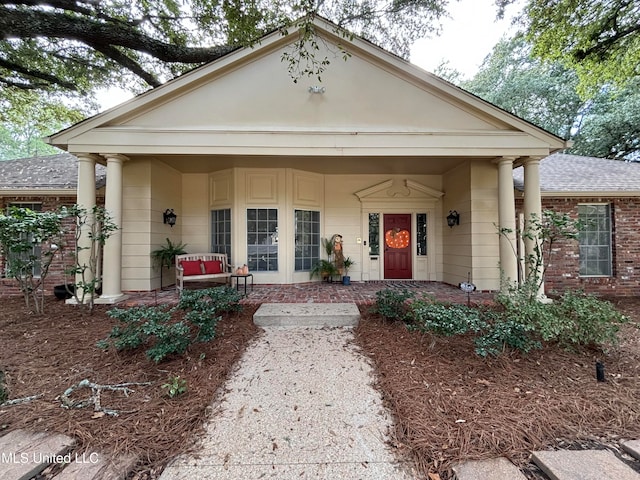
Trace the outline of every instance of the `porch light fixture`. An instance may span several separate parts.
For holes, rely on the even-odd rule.
[[[173,209],[167,209],[163,214],[163,223],[166,224],[170,225],[170,227],[173,227],[176,223],[177,215],[175,214]]]
[[[308,89],[309,93],[316,94],[321,94],[325,93],[326,90],[325,87],[317,86],[310,86]]]
[[[455,210],[449,212],[449,214],[446,218],[448,226],[451,228],[456,225],[459,225],[460,221],[460,217],[459,213]]]

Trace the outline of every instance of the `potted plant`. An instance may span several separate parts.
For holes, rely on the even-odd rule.
[[[344,276],[342,277],[342,281],[343,285],[350,285],[350,277],[348,274],[349,270],[355,263],[350,257],[346,257],[344,260],[343,264],[344,270]]]
[[[334,252],[334,245],[333,238],[322,238],[321,241],[323,250],[324,250],[326,254],[329,261],[331,260],[331,257]]]
[[[317,276],[324,281],[330,282],[333,276],[337,275],[339,273],[337,269],[333,263],[327,260],[319,260],[312,268],[310,272],[310,278]]]
[[[179,243],[173,244],[169,238],[166,238],[166,245],[162,246],[162,247],[151,252],[151,257],[160,265],[160,287],[163,288],[162,281],[162,271],[165,266],[169,270],[174,264],[176,255],[188,253],[184,249],[186,244]]]

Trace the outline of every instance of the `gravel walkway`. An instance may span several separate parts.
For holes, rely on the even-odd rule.
[[[366,358],[358,352],[352,342],[353,334],[349,328],[303,328],[269,327],[246,351],[237,370],[226,384],[224,394],[213,404],[214,412],[199,452],[187,458],[181,458],[165,469],[160,480],[213,479],[244,479],[277,478],[281,480],[306,479],[387,479],[408,480],[416,478],[408,473],[411,464],[399,462],[387,443],[387,435],[391,421],[378,392],[371,386],[372,370]]]

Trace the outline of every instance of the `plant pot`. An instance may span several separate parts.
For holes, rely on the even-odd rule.
[[[63,300],[71,298],[73,293],[75,290],[75,285],[73,284],[60,285],[54,286],[53,291],[55,297],[60,300]]]
[[[350,276],[344,276],[343,275],[342,280],[343,285],[349,285],[351,284],[350,280]]]

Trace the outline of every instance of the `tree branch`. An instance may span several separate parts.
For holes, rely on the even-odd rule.
[[[0,58],[0,68],[4,68],[10,71],[16,72],[28,77],[44,80],[48,84],[56,84],[66,89],[76,91],[77,89],[75,84],[68,82],[48,73],[29,69],[10,61]]]
[[[110,59],[122,66],[141,78],[151,86],[156,87],[162,84],[153,74],[143,69],[141,65],[114,47],[107,45],[95,45],[94,48]]]
[[[0,7],[0,31],[3,37],[32,38],[38,37],[61,38],[78,41],[93,46],[119,46],[148,54],[162,61],[173,63],[202,63],[216,59],[233,50],[234,47],[226,45],[205,48],[181,46],[160,41],[142,33],[132,26],[119,23],[102,23],[91,18],[81,17],[74,17],[61,13],[36,10],[19,10],[11,8]]]

